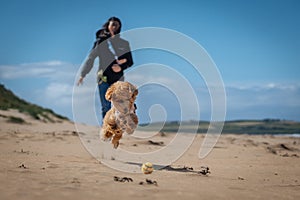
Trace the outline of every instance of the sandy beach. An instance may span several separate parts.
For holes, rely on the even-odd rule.
[[[129,173],[116,170],[105,165],[93,157],[85,147],[73,123],[62,120],[55,123],[37,121],[16,111],[0,111],[0,199],[7,200],[26,199],[30,200],[41,199],[123,199],[215,199],[300,199],[300,138],[265,135],[237,135],[231,134],[221,135],[217,144],[208,156],[200,160],[198,156],[199,147],[205,136],[198,134],[189,149],[175,162],[167,168],[155,171],[151,174],[147,175],[140,173]],[[159,133],[149,139],[135,139],[130,136],[124,136],[121,141],[120,147],[129,150],[144,152],[156,150],[168,143],[174,135],[170,134],[163,136]],[[16,116],[21,117],[25,120],[26,124],[19,124],[7,122],[7,116]],[[85,133],[98,133],[99,127],[80,125]],[[205,175],[200,173],[207,166],[210,173]]]

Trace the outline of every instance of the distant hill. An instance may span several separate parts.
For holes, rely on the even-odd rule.
[[[222,131],[222,134],[274,134],[272,135],[279,134],[300,134],[300,122],[283,120],[275,119],[265,119],[261,120],[245,120],[225,121]],[[171,122],[165,122],[162,128],[161,127],[162,123],[152,123],[151,125],[147,124],[141,124],[144,130],[158,130],[161,128],[161,132],[167,132],[176,133],[179,129],[183,132],[206,133],[211,122],[205,121],[190,121],[182,122],[175,121]]]
[[[4,85],[0,84],[0,110],[4,110],[15,109],[22,113],[27,114],[33,117],[34,119],[39,120],[54,122],[53,117],[57,118],[61,120],[67,120],[69,119],[65,117],[58,114],[57,114],[50,109],[44,108],[34,104],[28,102],[18,97],[11,91],[7,89],[6,89]]]

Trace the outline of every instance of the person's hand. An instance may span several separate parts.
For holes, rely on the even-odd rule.
[[[81,86],[79,85],[83,84],[83,79],[85,78],[81,77],[80,77],[77,83],[77,86]]]
[[[122,69],[118,64],[115,64],[112,66],[112,70],[116,73],[120,72]]]
[[[125,57],[124,59],[118,60],[117,61],[118,64],[121,65],[127,62],[127,59]]]

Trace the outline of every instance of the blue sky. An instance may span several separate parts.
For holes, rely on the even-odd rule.
[[[227,114],[226,119],[251,119],[274,118],[300,120],[300,82],[299,78],[300,70],[300,2],[296,0],[252,0],[244,1],[240,0],[218,1],[170,1],[156,0],[143,2],[139,1],[118,1],[111,2],[96,0],[92,1],[42,0],[29,0],[23,1],[12,0],[0,2],[0,23],[1,27],[0,38],[1,45],[0,52],[0,81],[22,98],[51,109],[72,119],[72,90],[76,74],[81,64],[92,46],[96,30],[111,16],[118,16],[123,22],[122,31],[145,27],[159,27],[171,29],[184,34],[198,42],[209,54],[218,68],[224,82],[227,96]],[[145,63],[152,62],[166,64],[182,72],[186,76],[191,78],[191,83],[194,88],[203,87],[203,81],[193,77],[193,72],[190,68],[182,69],[178,66],[178,60],[167,55],[163,56],[156,52],[147,51],[141,52],[133,52],[135,64],[133,68]],[[141,94],[139,115],[144,122],[149,119],[147,108],[151,107],[151,102],[165,105],[169,120],[176,120],[180,114],[173,110],[178,104],[171,94],[154,102],[149,97],[158,97],[160,93],[165,91],[157,90],[148,96]],[[208,120],[210,115],[208,91],[196,90],[200,103],[202,119]],[[93,84],[92,75],[89,74],[91,87]],[[95,105],[99,107],[96,98]],[[147,76],[141,72],[140,76]],[[90,123],[89,119],[83,122]]]

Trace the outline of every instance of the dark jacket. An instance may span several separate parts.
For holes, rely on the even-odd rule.
[[[95,43],[93,48],[90,52],[82,67],[81,76],[85,77],[87,73],[89,73],[93,66],[95,60],[98,56],[99,60],[99,66],[98,71],[103,70],[103,75],[107,77],[107,83],[111,84],[119,80],[123,75],[123,71],[129,67],[133,66],[133,61],[131,52],[129,42],[121,38],[117,35],[113,38],[110,37],[109,33],[104,33],[98,37]],[[119,66],[123,69],[120,72],[116,73],[112,70],[112,64],[116,64],[116,60],[115,55],[119,60],[126,58],[127,62]],[[108,41],[110,41],[111,45],[113,47],[114,53],[109,49],[109,45]]]

